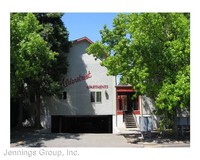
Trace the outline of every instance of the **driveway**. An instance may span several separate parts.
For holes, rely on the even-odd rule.
[[[11,135],[11,147],[132,147],[136,144],[133,144],[127,143],[127,139],[123,136],[119,134],[79,134],[59,133],[45,133],[35,132],[33,133],[30,132],[26,133],[16,133]]]
[[[10,146],[13,147],[135,147],[139,148],[148,147],[190,147],[190,139],[187,138],[183,140],[179,140],[165,137],[161,137],[157,134],[153,134],[152,139],[148,139],[144,140],[139,139],[140,133],[138,129],[131,129],[129,130],[120,130],[118,134],[100,134],[76,133],[78,134],[72,133],[74,134],[66,133],[50,133],[49,131],[41,130],[37,131],[33,130],[27,130],[19,131],[17,130],[11,133],[11,139]]]

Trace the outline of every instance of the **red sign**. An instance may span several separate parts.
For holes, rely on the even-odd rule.
[[[108,85],[88,85],[87,88],[90,89],[108,89]]]
[[[84,75],[82,75],[78,74],[80,75],[74,78],[68,78],[64,77],[62,81],[63,86],[66,87],[73,84],[78,83],[78,82],[86,80],[92,77],[91,73],[92,72],[88,71],[89,72]]]

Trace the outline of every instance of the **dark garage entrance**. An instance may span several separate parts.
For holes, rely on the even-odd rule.
[[[112,115],[104,115],[100,116],[52,116],[51,125],[52,127],[51,131],[54,133],[112,133]]]

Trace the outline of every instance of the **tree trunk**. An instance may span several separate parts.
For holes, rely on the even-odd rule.
[[[175,139],[176,138],[178,137],[178,133],[177,122],[178,118],[177,120],[177,111],[175,109],[175,114],[173,119],[174,119],[173,127]]]
[[[22,128],[23,127],[22,122],[23,124],[23,107],[22,98],[19,98],[19,109],[18,122],[17,127]]]
[[[35,98],[35,112],[36,110],[35,115],[35,127],[39,129],[43,128],[42,127],[41,125],[40,112],[40,95],[36,95]]]

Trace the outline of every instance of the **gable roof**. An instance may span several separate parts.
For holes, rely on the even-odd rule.
[[[85,41],[91,44],[93,43],[90,39],[85,36],[85,37],[80,38],[73,41],[73,43],[79,43],[83,41]]]

